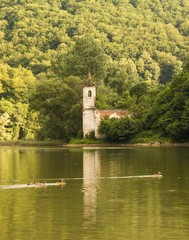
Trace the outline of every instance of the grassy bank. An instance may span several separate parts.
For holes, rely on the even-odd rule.
[[[80,139],[72,138],[69,143],[70,144],[103,144],[106,142],[104,140],[94,139]]]
[[[69,143],[66,143],[62,141],[54,140],[39,141],[33,140],[14,140],[0,141],[0,146],[24,146],[49,147],[53,147],[74,146],[81,146],[88,145],[88,146],[92,145],[113,146],[111,145],[118,146],[127,146],[125,145],[134,146],[152,146],[163,145],[172,145],[176,146],[183,145],[189,146],[189,141],[183,142],[179,142],[171,141],[170,139],[166,138],[159,137],[158,135],[154,135],[154,136],[147,137],[143,137],[139,136],[132,139],[130,141],[124,142],[119,143],[119,142],[115,143],[104,141],[106,140],[92,139],[80,139],[72,138]]]
[[[0,141],[0,146],[45,146],[43,147],[48,146],[57,146],[57,147],[61,146],[66,143],[62,141],[50,140],[46,141],[42,141],[26,140],[7,140],[5,141]]]
[[[167,138],[161,136],[158,134],[154,134],[150,131],[144,131],[146,132],[141,132],[141,133],[137,135],[133,138],[127,141],[117,142],[113,142],[115,143],[105,140],[101,139],[90,139],[92,138],[80,139],[72,138],[69,143],[70,144],[135,144],[142,143],[146,144],[155,143],[169,143],[174,142]]]
[[[80,145],[87,144],[94,144],[98,145],[102,144],[103,145],[107,144],[112,145],[125,145],[123,144],[132,145],[136,145],[138,144],[143,145],[164,144],[186,144],[184,143],[189,144],[189,141],[180,141],[178,142],[172,139],[165,137],[162,136],[158,133],[154,133],[150,131],[144,131],[137,135],[133,138],[128,141],[116,142],[112,142],[104,140],[85,138],[87,139],[80,139],[72,138],[68,144],[68,145],[72,145],[77,144],[77,145],[82,144]]]

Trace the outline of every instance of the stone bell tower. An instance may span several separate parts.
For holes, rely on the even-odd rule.
[[[92,78],[90,72],[89,73],[87,79],[87,81],[83,89],[83,133],[84,137],[92,131],[95,131],[95,109],[96,91],[96,85],[92,82]]]

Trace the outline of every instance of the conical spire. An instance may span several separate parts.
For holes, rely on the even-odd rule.
[[[86,79],[86,84],[90,86],[94,85],[93,84],[92,76],[91,75],[90,70]]]

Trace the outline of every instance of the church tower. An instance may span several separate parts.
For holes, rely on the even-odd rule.
[[[87,78],[87,82],[84,87],[83,90],[83,133],[84,137],[92,131],[95,131],[95,109],[96,91],[96,86],[93,82],[92,84],[92,79],[90,73],[89,74]]]

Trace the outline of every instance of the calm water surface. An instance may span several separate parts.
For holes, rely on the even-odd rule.
[[[138,240],[170,239],[185,240],[189,239],[189,148],[176,147],[122,148],[98,148],[94,149],[86,148],[67,149],[0,147],[0,240],[94,240],[98,239],[109,240]],[[59,185],[38,188],[34,187],[30,188],[23,184],[37,180],[41,182],[54,183],[63,177],[67,183],[63,186]],[[159,171],[163,173],[163,178],[157,178],[150,176]]]

